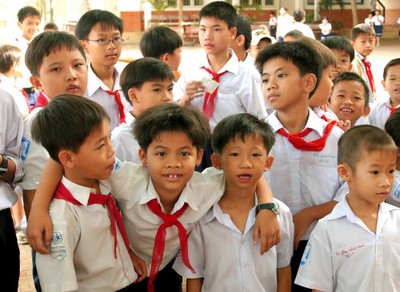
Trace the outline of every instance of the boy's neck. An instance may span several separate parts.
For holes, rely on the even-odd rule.
[[[226,189],[222,197],[219,202],[220,207],[224,212],[224,209],[247,210],[247,212],[253,208],[255,203],[255,196],[256,186],[245,189],[239,189],[230,187],[226,184]]]
[[[227,50],[223,52],[218,54],[207,54],[207,58],[212,70],[215,72],[219,72],[231,58],[231,53],[230,55],[229,50]]]
[[[358,200],[354,199],[350,192],[346,199],[353,213],[360,219],[361,219],[371,232],[375,233],[376,231],[377,220],[378,218],[379,204],[369,204],[365,202]]]
[[[309,113],[308,108],[304,106],[299,108],[294,108],[290,110],[286,111],[277,111],[277,116],[282,125],[287,129],[289,133],[293,133],[292,134],[301,132],[304,128],[307,123],[309,117]]]
[[[100,185],[98,180],[90,180],[79,177],[72,171],[65,168],[64,169],[64,176],[70,181],[78,185],[79,185],[93,189],[97,192],[94,193],[101,193],[100,190]]]
[[[394,99],[390,98],[390,103],[392,108],[396,108],[400,103],[400,102],[396,102]]]
[[[114,65],[112,66],[106,66],[98,65],[95,63],[91,63],[90,65],[93,71],[98,78],[112,91],[114,88],[115,78],[114,73],[115,69]]]

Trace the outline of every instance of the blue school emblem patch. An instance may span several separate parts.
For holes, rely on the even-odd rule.
[[[304,251],[300,264],[301,265],[305,265],[309,257],[311,250],[311,245],[312,244],[308,243],[307,244]]]
[[[51,244],[51,253],[53,257],[54,258],[60,261],[64,259],[66,256],[66,248],[64,244],[63,243],[63,234],[60,232],[53,232],[53,236]]]
[[[28,155],[31,142],[30,140],[25,137],[22,137],[22,139],[21,144],[22,142],[21,149],[21,157],[22,161],[26,160],[27,156]]]

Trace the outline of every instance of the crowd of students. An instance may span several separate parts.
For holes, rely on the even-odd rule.
[[[128,64],[119,61],[123,40],[123,21],[111,12],[96,9],[84,13],[77,23],[75,34],[55,30],[33,35],[40,23],[40,15],[34,7],[23,7],[20,19],[26,50],[10,44],[1,46],[0,109],[4,123],[0,123],[0,252],[2,259],[0,270],[7,291],[18,291],[19,253],[11,208],[19,198],[14,190],[16,184],[22,189],[29,243],[33,250],[34,278],[36,291],[182,291],[182,278],[187,279],[187,291],[388,291],[398,291],[400,269],[397,264],[400,252],[394,244],[400,219],[399,176],[400,59],[393,59],[385,66],[382,83],[390,98],[377,98],[371,66],[367,58],[374,50],[376,35],[370,25],[360,24],[352,29],[350,40],[340,36],[328,37],[321,41],[294,32],[288,41],[278,28],[286,9],[270,29],[282,38],[278,41],[263,29],[252,33],[250,24],[228,3],[215,0],[200,9],[199,41],[203,51],[187,70],[179,72],[183,43],[181,37],[168,27],[155,26],[146,31],[139,44],[143,57]],[[19,85],[21,63],[29,69],[30,86]],[[300,24],[305,15],[299,10],[295,18]]]

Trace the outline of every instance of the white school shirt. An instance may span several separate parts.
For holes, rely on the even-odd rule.
[[[327,110],[329,111],[325,111],[323,110],[318,106],[310,108],[317,114],[317,116],[321,118],[321,119],[325,119],[321,117],[325,117],[328,121],[339,121],[339,120],[335,113],[330,109]]]
[[[395,178],[391,193],[390,194],[386,201],[387,203],[400,207],[400,172],[399,170],[395,170]]]
[[[382,129],[384,129],[385,124],[390,115],[390,111],[389,109],[391,106],[390,101],[390,97],[385,97],[382,101],[377,103],[373,104],[370,112],[368,116],[368,117],[370,124],[378,127]],[[400,108],[400,104],[395,108]]]
[[[123,62],[117,62],[114,67],[114,77],[115,75],[114,88],[110,90],[100,79],[95,73],[89,63],[88,70],[88,80],[87,89],[85,93],[85,96],[103,106],[110,118],[110,124],[111,130],[118,126],[120,124],[119,119],[119,109],[114,96],[109,94],[104,91],[107,90],[113,91],[118,90],[121,98],[121,101],[124,107],[125,116],[129,115],[131,108],[129,104],[124,95],[120,85],[120,75],[122,71],[127,64]]]
[[[360,116],[356,121],[354,126],[365,125],[370,125],[370,123],[368,119],[368,116],[364,117],[365,116]]]
[[[320,220],[313,232],[304,252],[296,278],[295,283],[308,288],[324,291],[346,292],[353,291],[373,292],[380,291],[384,292],[399,291],[400,283],[400,247],[398,243],[400,228],[400,209],[389,204],[384,203],[380,204],[377,221],[376,234],[372,233],[361,220],[352,211],[345,197],[333,210],[331,214]]]
[[[26,116],[29,114],[30,108],[26,99],[24,95],[21,90],[17,88],[16,83],[14,78],[11,78],[6,76],[2,74],[0,74],[0,88],[4,89],[6,91],[11,95],[12,95],[17,106],[21,114],[21,115]]]
[[[75,205],[64,200],[53,199],[48,210],[53,224],[53,238],[50,246],[51,254],[36,254],[36,264],[42,291],[115,291],[123,288],[134,282],[138,278],[119,230],[117,226],[117,258],[114,257],[114,238],[111,232],[111,223],[108,208],[100,204],[87,205],[92,189],[74,183],[63,177],[61,181],[76,200],[80,202],[82,206]],[[100,184],[101,193],[106,194],[110,193],[109,189]]]
[[[238,58],[232,50],[229,50],[231,57],[229,60],[218,73],[227,72],[221,76],[217,95],[215,101],[215,111],[209,122],[211,129],[215,128],[216,124],[224,118],[231,115],[239,113],[249,113],[255,115],[261,119],[266,117],[265,103],[262,94],[260,85],[256,77],[254,70],[252,70],[242,62],[238,60]],[[190,67],[183,71],[181,76],[178,81],[174,86],[174,100],[179,100],[184,95],[186,84],[190,81],[196,80],[201,81],[204,77],[211,79],[210,74],[201,67],[203,66],[211,70],[211,66],[208,62],[206,54],[201,54],[197,63],[194,59],[194,64]],[[190,105],[199,110],[203,111],[204,96],[193,99]]]
[[[0,89],[0,115],[1,119],[0,128],[0,153],[4,155],[15,163],[16,167],[14,178],[14,181],[18,181],[24,174],[24,169],[20,155],[21,145],[21,140],[23,132],[23,121],[21,116],[12,96],[4,90]],[[0,181],[0,211],[10,208],[16,203],[18,197],[9,184],[1,180]]]
[[[238,292],[242,291],[263,292],[268,291],[277,292],[277,269],[286,267],[290,264],[293,248],[294,227],[291,214],[288,207],[278,200],[273,200],[280,205],[280,213],[278,217],[281,235],[281,242],[260,256],[260,242],[255,246],[253,242],[253,232],[255,220],[255,209],[258,203],[256,198],[256,203],[249,213],[247,219],[244,232],[240,231],[232,221],[228,214],[223,213],[218,203],[213,206],[194,228],[189,235],[188,245],[190,262],[196,273],[194,274],[185,266],[180,252],[172,268],[187,279],[194,278],[204,278],[202,285],[202,291],[223,291]]]
[[[114,147],[115,155],[119,160],[124,161],[129,161],[140,164],[141,162],[139,158],[138,151],[140,147],[138,143],[133,134],[133,125],[134,121],[130,124],[123,123],[114,129],[111,134],[111,141]]]
[[[364,57],[356,51],[354,51],[355,55],[353,60],[352,63],[352,67],[351,72],[353,72],[357,74],[362,78],[363,78],[367,85],[369,90],[369,102],[370,104],[374,102],[375,98],[375,94],[372,92],[368,77],[366,73],[366,69],[364,64],[361,60],[365,58]],[[374,78],[375,87],[376,89],[377,82],[376,78]],[[371,62],[371,71],[373,71],[373,65]],[[366,60],[370,61],[369,59]]]
[[[287,138],[277,133],[279,129],[284,128],[274,112],[268,117],[266,121],[272,128],[275,138],[275,142],[269,154],[274,157],[274,166],[264,174],[271,187],[274,197],[284,202],[289,208],[293,215],[295,215],[305,208],[336,200],[340,200],[347,191],[347,186],[339,177],[337,171],[337,143],[339,138],[343,132],[339,127],[334,126],[327,139],[326,144],[323,150],[319,152],[298,150],[289,142]],[[311,132],[303,138],[306,142],[321,138],[327,123],[316,115],[310,108],[309,110],[309,117],[307,122],[305,128],[312,128]],[[303,236],[301,240],[307,240],[316,223],[314,221],[309,227]]]
[[[155,237],[159,227],[163,222],[161,218],[151,212],[148,208],[146,204],[153,199],[160,200],[148,175],[147,168],[130,162],[121,163],[117,162],[114,173],[104,183],[111,189],[121,211],[131,246],[138,256],[146,261],[149,273]],[[214,204],[219,200],[225,190],[225,180],[222,172],[203,174],[194,171],[193,176],[189,182],[184,188],[171,213],[172,214],[178,210],[186,203],[188,203],[188,207],[179,220],[189,233],[210,208]],[[162,262],[160,266],[160,270],[164,268],[177,254],[180,247],[177,227],[167,227],[166,234],[165,248]]]
[[[383,26],[384,20],[384,16],[380,15],[378,16],[376,15],[372,17],[371,22],[373,22],[375,26]]]

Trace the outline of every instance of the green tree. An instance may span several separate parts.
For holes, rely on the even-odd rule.
[[[147,1],[155,8],[158,19],[158,23],[161,17],[161,13],[167,9],[169,7],[176,7],[177,2],[175,1],[177,0],[149,0],[151,1]]]

